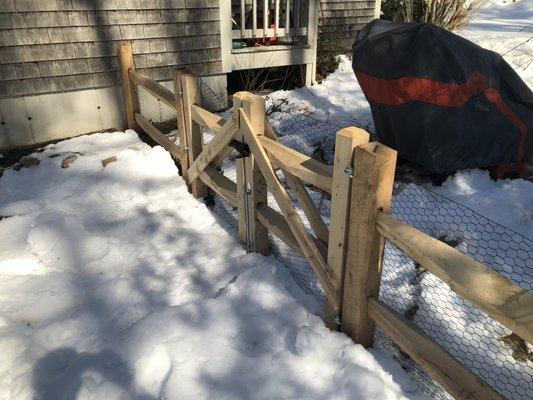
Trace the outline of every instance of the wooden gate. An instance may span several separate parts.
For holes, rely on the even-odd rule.
[[[371,346],[375,323],[398,345],[454,397],[460,399],[501,399],[500,395],[456,360],[444,349],[406,318],[393,310],[378,299],[385,238],[427,270],[449,285],[452,290],[527,341],[533,344],[533,296],[501,275],[450,246],[388,215],[391,200],[397,152],[377,142],[369,142],[369,133],[354,127],[342,129],[337,134],[333,168],[279,143],[275,132],[266,120],[264,98],[247,92],[234,94],[232,116],[226,120],[202,108],[197,76],[185,71],[176,71],[173,76],[176,95],[153,81],[134,72],[131,44],[119,44],[123,90],[128,127],[136,129],[140,128],[166,149],[180,164],[183,176],[195,198],[206,196],[208,187],[237,208],[239,236],[249,251],[267,253],[269,246],[267,231],[271,232],[307,259],[319,280],[326,295],[325,323],[332,329],[339,329],[365,347]],[[179,146],[172,142],[140,114],[135,89],[136,84],[176,109],[179,134]],[[308,188],[331,194],[330,227],[326,225],[310,198]],[[232,181],[219,172],[218,167],[236,148],[240,155],[236,160],[237,182]],[[286,189],[293,192],[312,229],[307,230]],[[273,194],[281,213],[268,206],[267,190]],[[203,129],[208,129],[215,135],[209,143],[204,144]],[[287,189],[278,176],[280,170],[287,184]]]

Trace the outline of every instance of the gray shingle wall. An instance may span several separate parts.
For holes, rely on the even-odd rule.
[[[126,40],[133,43],[136,68],[141,68],[140,72],[159,79],[170,79],[170,70],[178,66],[187,66],[201,75],[213,75],[221,72],[219,0],[0,0],[0,98],[20,97],[39,94],[107,87],[119,83],[116,47],[118,42]]]
[[[376,0],[319,0],[319,28],[321,32],[330,30],[339,31],[348,39],[353,39],[361,28],[367,23],[374,19],[376,3]]]

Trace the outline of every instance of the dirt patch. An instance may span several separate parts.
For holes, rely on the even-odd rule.
[[[117,160],[116,156],[114,156],[101,160],[102,166],[105,168],[109,163],[116,162]]]
[[[61,167],[64,168],[68,168],[77,158],[78,157],[77,154],[71,154],[62,160]]]
[[[35,157],[31,156],[27,157],[23,157],[18,163],[13,166],[14,171],[19,171],[23,168],[27,168],[38,165],[41,161]]]

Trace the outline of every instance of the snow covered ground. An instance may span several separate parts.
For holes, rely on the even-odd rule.
[[[384,399],[421,398],[399,365],[373,349],[372,353],[352,343],[346,336],[327,330],[318,316],[318,304],[297,287],[289,274],[271,258],[245,254],[233,233],[200,202],[190,196],[169,154],[161,148],[143,144],[132,130],[125,133],[94,134],[57,143],[34,155],[40,164],[5,171],[0,180],[0,394],[2,399],[247,399],[299,398],[332,399]]]

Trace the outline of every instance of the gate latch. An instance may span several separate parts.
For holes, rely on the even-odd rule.
[[[239,153],[236,157],[237,158],[244,158],[249,156],[250,154],[250,149],[247,143],[238,141],[239,140],[233,139],[229,142],[229,144],[228,145],[233,148]]]

